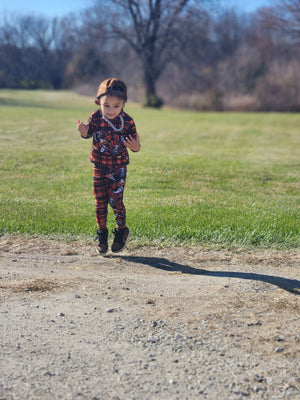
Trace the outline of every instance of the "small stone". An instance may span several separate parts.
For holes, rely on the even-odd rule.
[[[259,321],[253,321],[255,322],[248,323],[247,326],[260,326],[263,324]]]
[[[112,313],[117,311],[118,310],[111,308],[113,309],[109,309],[105,312],[109,313]]]
[[[47,373],[46,371],[44,375],[47,376],[51,377],[55,375],[55,374],[50,373],[52,372],[47,371]]]
[[[284,350],[284,348],[282,347],[277,347],[274,351],[277,353],[285,351]]]
[[[250,395],[250,393],[242,391],[241,390],[240,394],[245,397],[249,397]]]
[[[258,374],[254,375],[254,380],[260,383],[265,382],[265,378],[261,375],[256,375]]]
[[[65,315],[65,314],[61,312],[61,313],[58,314],[58,316],[64,317]]]

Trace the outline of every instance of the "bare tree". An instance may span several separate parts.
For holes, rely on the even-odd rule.
[[[0,68],[2,72],[0,81],[0,85],[4,87],[24,87],[22,88],[51,87],[58,88],[61,86],[63,78],[63,71],[68,57],[68,53],[59,49],[58,44],[58,34],[60,30],[60,22],[56,19],[52,19],[31,15],[15,14],[4,17],[0,23]]]
[[[156,82],[168,63],[173,60],[176,54],[174,50],[179,45],[180,31],[183,15],[188,9],[192,7],[199,10],[206,0],[192,1],[194,0],[110,0],[105,3],[111,11],[111,34],[116,37],[126,41],[131,47],[137,55],[141,63],[146,96],[146,106],[160,106],[161,102],[156,93]],[[103,11],[103,1],[101,1],[101,8]]]
[[[105,14],[97,15],[97,9],[92,7],[87,9],[78,16],[74,15],[69,16],[73,26],[71,32],[72,36],[71,40],[73,48],[72,56],[69,60],[67,70],[67,80],[70,85],[75,85],[86,82],[89,79],[106,72],[107,57],[108,47],[106,32],[107,32],[106,23],[106,18]],[[64,26],[67,31],[68,33],[68,27]]]
[[[300,0],[283,0],[279,1],[279,8],[283,11],[284,16],[283,16],[285,24],[289,26],[289,28],[291,31],[292,35],[293,35],[299,39],[300,37]]]
[[[280,34],[288,35],[295,41],[299,43],[300,35],[300,0],[276,0],[274,7],[269,7],[263,8],[259,10],[261,14],[260,16],[266,27]]]

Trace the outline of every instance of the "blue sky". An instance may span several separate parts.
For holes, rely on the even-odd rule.
[[[40,14],[51,17],[60,16],[73,11],[77,12],[93,3],[93,0],[45,0],[47,1],[39,0],[0,0],[0,14],[2,14],[6,11],[10,12],[13,11],[21,11],[27,13],[32,12],[36,14]],[[236,7],[242,11],[250,12],[260,7],[271,5],[276,0],[224,0],[224,5]]]
[[[225,0],[224,4],[225,4],[229,6],[235,7],[243,11],[249,12],[254,11],[258,8],[268,6],[274,5],[275,4],[275,0]]]

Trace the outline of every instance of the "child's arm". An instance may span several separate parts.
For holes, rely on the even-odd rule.
[[[89,125],[87,124],[82,123],[80,120],[77,121],[78,125],[78,130],[83,138],[87,138],[88,136]]]
[[[136,133],[136,138],[135,138],[131,135],[130,135],[124,139],[124,145],[134,152],[138,152],[139,151],[141,147],[138,133]]]

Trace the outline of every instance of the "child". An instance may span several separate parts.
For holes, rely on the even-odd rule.
[[[90,157],[90,161],[94,164],[93,177],[93,185],[94,189],[96,218],[97,223],[98,251],[101,254],[105,254],[108,249],[107,208],[109,203],[113,210],[116,222],[116,227],[114,231],[114,240],[111,248],[113,252],[118,252],[125,248],[130,232],[126,224],[126,211],[123,202],[123,196],[126,178],[127,166],[129,162],[129,158],[127,148],[134,152],[138,152],[140,148],[139,136],[136,131],[135,123],[131,117],[122,110],[127,100],[127,88],[124,82],[115,78],[111,78],[102,82],[99,86],[95,102],[101,108],[93,112],[90,116],[87,124],[78,121],[78,129],[82,138],[88,138],[93,137],[93,143]]]

